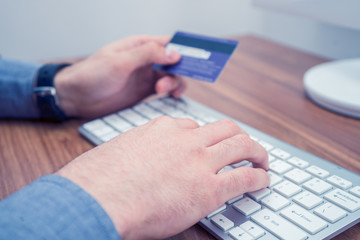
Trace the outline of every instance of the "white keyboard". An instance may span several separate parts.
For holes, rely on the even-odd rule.
[[[236,123],[246,131],[268,151],[270,168],[269,173],[271,180],[269,187],[255,192],[249,192],[228,201],[198,223],[218,239],[259,239],[263,240],[274,239],[287,239],[291,240],[312,239],[329,239],[360,222],[360,176],[354,173],[272,137],[238,121],[233,119]],[[94,144],[99,145],[130,129],[143,124],[161,115],[166,115],[176,118],[190,118],[198,122],[200,126],[225,118],[231,118],[223,114],[187,98],[176,100],[170,97],[166,97],[138,104],[131,108],[86,123],[79,127],[79,132]],[[225,167],[219,173],[246,165],[251,166],[251,162],[244,162]]]

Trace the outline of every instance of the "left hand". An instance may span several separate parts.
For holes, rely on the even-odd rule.
[[[175,97],[179,97],[185,88],[183,80],[177,77],[164,74],[152,69],[152,63],[163,64],[173,64],[179,61],[181,57],[179,53],[175,52],[166,52],[165,45],[170,39],[166,37],[134,36],[109,44],[101,49],[93,55],[82,61],[59,71],[55,77],[54,82],[59,99],[60,108],[65,112],[67,116],[75,117],[94,118],[114,112],[134,104],[155,92],[160,93],[170,93]]]

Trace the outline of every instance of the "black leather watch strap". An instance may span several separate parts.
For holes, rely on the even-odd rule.
[[[47,64],[41,67],[38,72],[37,82],[34,91],[35,96],[36,94],[36,100],[40,111],[40,115],[42,119],[56,121],[62,121],[67,118],[65,114],[58,106],[56,92],[54,85],[54,78],[57,72],[63,68],[71,65],[67,63],[62,63],[60,64]]]

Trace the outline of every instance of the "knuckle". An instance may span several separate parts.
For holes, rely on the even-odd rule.
[[[153,123],[151,124],[162,124],[167,123],[173,120],[171,117],[167,116],[160,116],[150,121],[151,122]]]
[[[233,120],[229,119],[225,119],[221,120],[223,124],[224,124],[233,132],[240,132],[241,129],[240,128]]]
[[[195,120],[188,118],[184,118],[183,121],[184,121],[188,124],[195,127],[199,127],[199,125]]]
[[[252,188],[257,183],[256,180],[255,175],[253,173],[251,168],[247,167],[243,167],[242,175],[241,180],[242,178],[242,182],[241,184],[243,188],[241,189],[245,189]]]
[[[147,46],[150,51],[155,53],[156,52],[159,50],[160,46],[154,42],[149,42],[145,44],[147,45]]]
[[[236,148],[240,148],[243,156],[250,156],[252,152],[253,150],[254,152],[254,141],[247,135],[242,134],[238,134],[233,137],[229,138],[225,141],[223,141],[221,145],[224,151],[227,151]]]
[[[225,182],[222,184],[224,185],[227,192],[237,192],[240,190],[245,193],[246,189],[252,189],[256,182],[255,176],[252,173],[252,172],[251,168],[247,167],[242,167],[241,172],[237,171],[233,171],[232,173],[229,172]]]
[[[202,147],[196,147],[193,151],[196,157],[200,159],[207,159],[208,157],[208,153],[206,149]]]
[[[239,147],[240,146],[238,141],[235,140],[237,139],[231,138],[227,139],[227,140],[222,142],[222,144],[219,144],[220,149],[221,153],[227,153],[229,151],[234,150],[234,149]]]
[[[236,141],[241,145],[243,153],[246,155],[248,155],[253,151],[254,147],[254,141],[246,134],[238,134],[236,137]]]

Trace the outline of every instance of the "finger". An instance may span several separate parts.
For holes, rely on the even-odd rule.
[[[147,125],[148,127],[152,127],[155,125],[160,125],[163,127],[168,127],[169,129],[179,128],[183,130],[184,129],[191,129],[198,128],[199,126],[197,122],[191,119],[187,118],[179,119],[175,119],[171,117],[167,116],[160,116],[148,122],[147,124],[143,125],[143,126]]]
[[[137,47],[149,42],[155,42],[163,46],[164,46],[170,41],[170,37],[168,36],[156,36],[140,35],[138,36],[131,36],[114,42],[109,44],[104,47],[105,48],[112,51],[122,51]]]
[[[180,83],[180,86],[179,84],[178,88],[171,92],[171,94],[175,99],[176,97],[176,99],[180,97],[181,95],[185,90],[187,86],[185,81],[183,79]]]
[[[207,148],[207,152],[208,151],[212,157],[212,162],[217,172],[224,167],[224,166],[239,162],[243,160],[247,160],[252,162],[254,167],[259,168],[268,169],[268,155],[265,149],[261,145],[254,141],[246,134],[238,134],[228,138],[212,146]]]
[[[199,127],[199,124],[195,121],[191,119],[187,118],[183,118],[181,119],[176,119],[176,123],[180,128],[189,129],[194,129]]]
[[[267,174],[265,170],[257,168],[245,167],[241,167],[236,169],[235,169],[221,173],[216,176],[219,186],[217,190],[221,192],[216,194],[222,199],[218,200],[223,203],[231,199],[241,195],[247,192],[255,191],[266,187],[269,185],[270,181],[269,175]]]
[[[166,93],[174,91],[179,88],[182,84],[182,78],[174,76],[171,76],[167,75],[158,80],[155,86],[156,92],[160,94]]]
[[[225,139],[244,132],[236,123],[229,119],[222,119],[222,120],[208,124],[196,130],[201,142],[202,142],[202,145],[208,147],[213,145]]]
[[[149,42],[142,45],[132,49],[128,51],[128,55],[129,62],[133,64],[133,66],[138,67],[139,67],[151,64],[161,64],[165,65],[174,64],[180,60],[181,56],[178,52],[174,51],[167,51],[165,47],[155,42]]]

